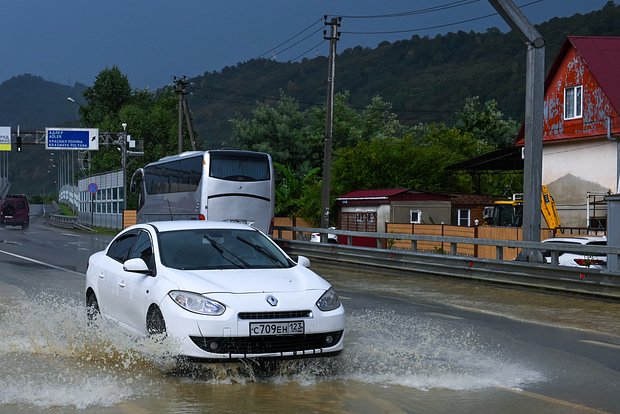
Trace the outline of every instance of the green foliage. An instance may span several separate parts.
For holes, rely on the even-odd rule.
[[[469,132],[475,137],[494,147],[500,148],[504,148],[512,145],[518,131],[518,126],[516,122],[510,119],[506,120],[503,119],[503,114],[498,108],[498,103],[494,100],[490,100],[481,105],[479,96],[466,98],[464,108],[457,113],[458,119],[455,125],[464,132]]]
[[[281,164],[290,166],[294,165],[298,171],[305,173],[315,166],[319,158],[321,143],[315,135],[311,135],[306,127],[306,114],[299,110],[299,104],[293,99],[282,94],[280,99],[274,107],[267,104],[259,104],[252,114],[252,118],[246,119],[239,116],[231,120],[233,131],[230,142],[231,146],[249,150],[266,152],[270,154],[275,161]]]
[[[310,192],[314,192],[309,190],[320,184],[320,180],[318,176],[320,172],[320,168],[313,168],[302,177],[294,171],[292,167],[283,165],[275,162],[275,166],[278,176],[276,190],[276,215],[283,216],[304,216],[304,202],[306,195]]]
[[[114,67],[105,69],[99,73],[92,87],[87,88],[84,92],[84,97],[87,103],[80,108],[80,113],[83,125],[88,125],[92,127],[97,127],[104,131],[116,131],[121,128],[119,114],[122,107],[130,102],[131,96],[131,87],[127,77],[122,73],[118,67]]]
[[[98,127],[100,131],[112,133],[113,140],[118,139],[123,132],[122,123],[127,124],[127,134],[131,135],[132,139],[144,141],[144,155],[139,161],[141,165],[177,152],[177,102],[174,91],[170,86],[156,93],[143,90],[132,90],[127,77],[121,73],[118,68],[114,67],[102,71],[97,77],[93,87],[87,88],[84,94],[87,104],[81,107],[82,124],[91,127]],[[121,154],[116,145],[101,145],[99,150],[92,156],[90,174],[120,169],[121,165]]]
[[[449,165],[482,153],[490,148],[469,134],[461,132],[458,128],[451,128],[441,124],[431,124],[417,126],[402,138],[376,138],[362,142],[355,146],[338,150],[333,165],[333,185],[338,194],[360,189],[404,187],[430,191],[471,191],[471,180],[464,178],[455,178],[446,170]]]

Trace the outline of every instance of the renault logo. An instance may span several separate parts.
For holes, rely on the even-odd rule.
[[[266,301],[272,306],[274,307],[277,306],[278,302],[277,298],[271,295],[270,295],[266,297]]]

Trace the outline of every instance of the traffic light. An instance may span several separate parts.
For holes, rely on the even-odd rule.
[[[22,148],[22,138],[21,136],[17,136],[16,139],[16,148],[17,152],[21,152]]]

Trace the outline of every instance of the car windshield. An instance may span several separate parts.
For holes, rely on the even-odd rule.
[[[294,265],[273,243],[260,233],[252,230],[230,229],[193,229],[159,232],[159,245],[162,263],[168,267],[185,270],[234,269],[241,268],[287,268]]]

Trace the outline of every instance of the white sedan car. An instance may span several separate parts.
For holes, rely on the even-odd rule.
[[[607,259],[606,255],[594,254],[582,254],[571,252],[565,252],[559,251],[558,264],[563,266],[588,268],[595,269],[606,269],[607,263]],[[607,240],[605,236],[580,236],[578,237],[559,237],[542,240],[543,243],[551,243],[559,245],[558,247],[569,245],[607,246]],[[544,251],[543,256],[549,264],[551,261],[551,255],[550,251]]]
[[[279,359],[336,355],[342,351],[345,325],[345,311],[335,291],[328,282],[310,270],[308,259],[300,255],[297,264],[263,233],[244,224],[201,221],[173,221],[140,224],[127,228],[116,236],[104,251],[93,254],[89,259],[86,275],[86,305],[90,320],[100,315],[141,334],[166,334],[176,339],[180,345],[179,354],[191,358],[214,360],[253,358]]]

